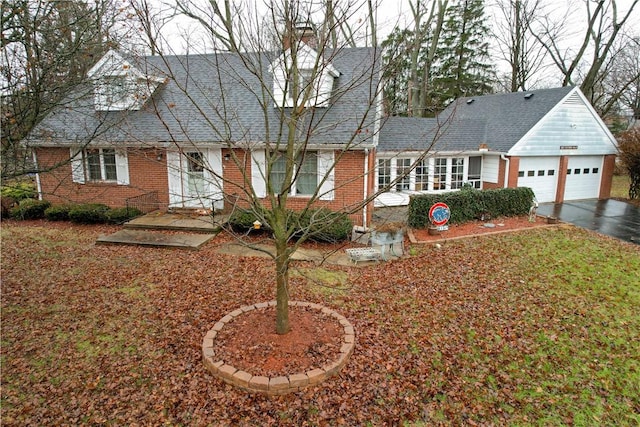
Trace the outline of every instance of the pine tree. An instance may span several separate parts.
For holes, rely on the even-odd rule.
[[[434,84],[437,89],[440,106],[442,108],[455,99],[460,97],[486,94],[493,92],[492,84],[495,80],[493,68],[489,61],[489,55],[487,38],[489,33],[489,29],[485,22],[484,7],[484,0],[459,0],[449,7],[437,56],[438,62],[434,76]]]

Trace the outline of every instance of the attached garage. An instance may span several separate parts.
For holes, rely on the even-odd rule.
[[[600,184],[602,175],[603,163],[603,156],[576,156],[569,158],[568,163],[565,190],[565,200],[573,200],[597,198],[599,197]]]
[[[539,157],[521,157],[518,172],[518,187],[529,187],[533,190],[539,203],[551,202],[555,201],[558,179],[559,157],[555,156],[543,156]]]

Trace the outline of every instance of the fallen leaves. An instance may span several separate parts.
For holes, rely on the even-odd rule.
[[[638,414],[640,389],[637,382],[640,321],[637,314],[640,255],[638,248],[573,229],[545,229],[444,244],[439,251],[426,245],[405,259],[365,268],[325,266],[320,279],[340,277],[340,289],[323,289],[310,274],[313,264],[295,263],[305,273],[291,281],[292,299],[316,302],[337,310],[352,322],[356,331],[356,348],[343,372],[319,386],[288,395],[270,398],[240,391],[210,376],[201,364],[201,339],[219,318],[241,306],[274,299],[273,267],[266,259],[223,256],[216,252],[216,244],[226,240],[221,235],[197,252],[92,245],[97,236],[116,228],[34,222],[26,224],[8,223],[2,225],[2,425],[53,425],[57,424],[176,425],[401,425],[406,422],[462,425],[527,424],[541,419],[551,425],[580,420],[585,423],[622,424]],[[575,270],[579,277],[602,278],[598,280],[574,280],[571,275]]]

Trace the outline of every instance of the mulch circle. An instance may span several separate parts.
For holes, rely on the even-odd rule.
[[[355,332],[350,322],[342,315],[326,307],[314,303],[289,301],[289,309],[292,331],[282,336],[275,333],[275,300],[239,308],[223,317],[205,336],[203,342],[203,354],[205,366],[215,376],[228,383],[248,391],[273,395],[284,394],[317,384],[336,374],[343,368],[352,352],[355,344]]]

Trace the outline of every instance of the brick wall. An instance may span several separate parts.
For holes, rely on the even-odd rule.
[[[43,198],[54,203],[86,203],[90,202],[103,203],[113,207],[125,206],[125,199],[157,190],[162,210],[168,206],[168,180],[165,151],[150,149],[128,149],[128,155],[130,184],[125,186],[112,183],[73,183],[71,177],[70,152],[68,148],[39,148],[36,152],[40,169],[61,165],[48,172],[43,172],[40,176]],[[335,166],[335,186],[334,201],[317,201],[313,207],[326,207],[335,211],[354,209],[363,199],[365,177],[364,172],[365,153],[361,151],[344,153]],[[244,193],[244,182],[243,173],[232,158],[224,160],[226,156],[235,155],[246,172],[246,177],[251,178],[251,157],[246,151],[222,149],[225,201],[225,207],[228,211],[235,204],[241,207],[247,207],[248,194]],[[303,197],[289,197],[288,206],[295,210],[303,209],[310,199]],[[363,223],[363,209],[349,216],[359,226]],[[371,207],[366,214],[371,218]]]
[[[112,207],[120,207],[125,206],[125,200],[130,197],[138,196],[153,191],[157,191],[161,209],[168,205],[168,180],[166,164],[166,156],[163,151],[158,151],[154,149],[129,149],[127,153],[129,165],[129,185],[119,185],[115,183],[88,182],[83,184],[72,182],[69,148],[37,148],[36,153],[38,165],[41,170],[52,169],[40,174],[40,180],[43,198],[53,203],[103,203]]]
[[[317,208],[325,207],[335,211],[353,209],[363,201],[364,187],[364,165],[365,153],[361,151],[352,151],[342,154],[335,167],[335,185],[334,200],[317,200],[313,206]],[[244,176],[251,178],[251,158],[249,154],[241,150],[234,150],[222,149],[224,180],[224,189],[226,196],[225,209],[229,210],[234,204],[242,208],[248,207],[248,195],[243,190],[243,173],[234,159],[245,168]],[[287,203],[288,207],[293,210],[300,210],[305,208],[309,201],[308,197],[295,197],[289,196]],[[356,225],[363,224],[363,217],[362,208],[350,216]],[[341,152],[335,152],[337,160]],[[228,155],[230,160],[224,160]]]

